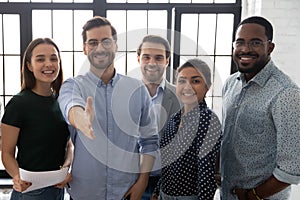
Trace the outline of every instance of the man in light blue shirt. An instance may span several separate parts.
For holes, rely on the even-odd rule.
[[[97,16],[87,22],[83,28],[83,42],[84,52],[87,56],[90,63],[90,70],[85,74],[66,80],[62,86],[58,100],[63,114],[65,118],[70,125],[72,140],[74,144],[74,160],[72,166],[72,180],[68,191],[72,199],[77,200],[106,200],[119,200],[125,198],[136,200],[140,199],[147,185],[149,174],[152,168],[158,145],[158,137],[154,114],[150,112],[151,104],[151,100],[146,88],[142,82],[116,73],[114,66],[114,60],[117,49],[117,34],[115,29],[106,18]]]
[[[221,168],[222,182],[221,197],[225,200],[257,200],[261,199],[280,200],[287,200],[290,196],[291,184],[300,184],[300,89],[290,78],[277,68],[270,55],[276,45],[272,42],[273,36],[273,29],[271,24],[265,19],[261,17],[251,17],[242,21],[238,26],[236,33],[236,39],[233,45],[233,59],[237,65],[239,71],[231,76],[226,82],[223,89],[223,141],[221,151]]]

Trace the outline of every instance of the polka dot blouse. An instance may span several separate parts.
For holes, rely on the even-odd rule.
[[[213,198],[216,188],[216,183],[214,178],[216,157],[220,147],[221,137],[221,126],[218,118],[207,106],[205,102],[201,102],[198,106],[185,115],[182,115],[182,111],[179,111],[171,116],[166,129],[161,139],[160,145],[162,160],[162,176],[157,189],[156,190],[156,194],[159,189],[166,194],[172,196],[197,196],[201,199],[209,200]]]

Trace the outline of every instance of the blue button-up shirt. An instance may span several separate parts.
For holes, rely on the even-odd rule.
[[[288,76],[283,73],[270,61],[257,75],[247,82],[244,80],[244,75],[238,72],[232,75],[225,84],[223,90],[223,142],[221,152],[222,192],[223,200],[238,199],[229,192],[234,188],[243,188],[247,189],[256,187],[273,175],[280,181],[292,184],[299,184],[300,178],[300,91],[298,86],[290,80]],[[290,192],[290,187],[268,198],[269,199],[287,199]]]
[[[116,73],[112,80],[108,84],[104,84],[99,78],[89,71],[85,74],[65,81],[61,88],[58,100],[64,117],[68,122],[68,114],[71,107],[76,106],[85,107],[87,97],[92,95],[95,114],[95,118],[92,125],[95,133],[95,139],[91,140],[84,136],[80,131],[70,127],[72,139],[75,147],[72,168],[72,179],[70,186],[69,192],[73,199],[97,200],[101,199],[112,200],[120,200],[131,185],[135,183],[139,174],[139,166],[140,153],[155,155],[158,148],[158,137],[154,114],[150,116],[151,100],[146,88],[140,81]]]

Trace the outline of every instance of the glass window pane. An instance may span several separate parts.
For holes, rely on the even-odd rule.
[[[147,0],[127,0],[127,3],[147,3]]]
[[[93,11],[91,10],[78,10],[74,11],[74,50],[77,51],[81,51],[83,50],[83,46],[82,33],[82,28],[85,23],[90,19],[93,17]]]
[[[9,2],[30,2],[30,0],[9,0]]]
[[[210,98],[211,103],[207,105],[216,113],[216,114],[221,121],[222,117],[222,97],[218,97],[214,96],[213,98]]]
[[[144,36],[147,35],[147,26],[146,28],[147,22],[147,11],[141,10],[137,10],[139,11],[128,11],[127,14],[127,27],[128,33],[127,37],[128,39],[127,46],[127,50],[131,50],[135,51],[138,45]]]
[[[168,0],[149,0],[149,3],[167,3],[170,1]]]
[[[44,3],[51,2],[51,0],[31,0],[31,2],[37,2]]]
[[[20,74],[21,69],[20,62],[20,56],[7,56],[4,58],[5,76],[5,85],[6,95],[13,95],[19,92],[20,92],[21,86],[21,79]]]
[[[223,85],[226,80],[230,75],[231,63],[231,56],[216,56],[215,61],[215,68],[214,87],[215,87],[214,91],[214,95],[221,96],[222,94],[222,89]]]
[[[69,3],[73,2],[73,0],[51,0],[55,3]]]
[[[94,1],[92,0],[74,0],[74,3],[92,3]]]
[[[167,38],[167,11],[165,10],[158,10],[156,11],[148,11],[148,34],[152,34],[159,35],[165,38]]]
[[[37,38],[44,37],[52,38],[52,35],[51,10],[33,10],[32,13],[32,31],[33,39]]]
[[[107,3],[126,3],[126,0],[106,0]]]
[[[181,27],[181,31],[180,50],[180,54],[189,55],[196,55],[197,44],[197,40],[198,22],[198,14],[182,14]]]
[[[4,79],[3,74],[3,56],[0,56],[0,91],[1,91],[0,95],[3,95],[4,91],[3,90],[3,77]],[[0,52],[1,55],[3,53],[1,52]]]
[[[192,0],[192,3],[212,3],[215,1],[213,0]]]
[[[111,23],[115,28],[117,32],[118,36],[118,51],[126,51],[126,19],[127,19],[126,15],[126,11],[120,10],[108,10],[107,13],[107,17]]]
[[[234,15],[232,14],[218,14],[217,28],[216,45],[216,54],[221,55],[231,55],[232,49],[232,36],[233,32],[232,28],[228,28],[230,27],[233,27],[234,17]]]
[[[236,3],[236,0],[215,0],[215,3]]]
[[[130,74],[130,76],[138,79],[141,79],[140,66],[137,60],[137,56],[136,52],[130,52],[132,53],[128,53],[127,66],[127,74]]]
[[[125,75],[126,73],[125,62],[126,64],[126,55],[127,54],[123,53],[118,52],[116,55],[116,56],[114,64],[116,71],[121,74]]]
[[[20,54],[20,22],[19,15],[15,14],[4,14],[3,17],[3,21],[4,45],[4,53],[7,54]]]
[[[3,31],[2,27],[3,21],[2,22],[3,18],[3,16],[4,15],[0,14],[0,54],[4,53],[3,52],[3,39],[2,41],[3,36],[2,35]],[[0,61],[1,63],[2,61],[3,60]]]
[[[199,33],[198,40],[199,46],[207,53],[205,54],[213,55],[214,53],[215,41],[215,37],[216,19],[216,14],[200,14],[199,21]]]
[[[170,0],[170,3],[191,3],[191,0]]]
[[[61,52],[62,67],[63,73],[63,78],[66,79],[72,77],[73,77],[73,53],[71,52]]]
[[[88,70],[89,72],[89,69],[90,65],[86,55],[85,56],[83,52],[75,52],[74,55],[74,60],[75,76],[76,76],[80,74],[85,74]]]
[[[71,10],[54,10],[53,13],[53,38],[59,47],[61,51],[73,49],[73,25],[72,14],[73,14]]]

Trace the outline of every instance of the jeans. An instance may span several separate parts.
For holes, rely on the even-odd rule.
[[[198,196],[170,196],[165,194],[161,191],[160,190],[159,199],[160,200],[198,200]]]
[[[64,189],[62,189],[51,186],[52,187],[48,187],[39,189],[24,193],[18,192],[14,190],[12,192],[10,200],[64,200]]]

